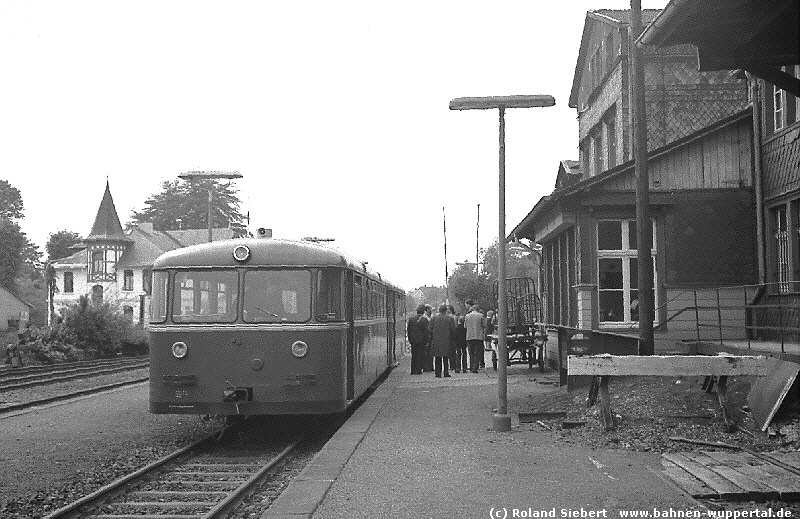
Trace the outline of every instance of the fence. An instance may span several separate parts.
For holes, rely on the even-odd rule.
[[[717,342],[746,340],[749,350],[752,341],[780,341],[781,353],[785,353],[785,344],[800,342],[800,281],[790,281],[778,283],[773,283],[687,290],[680,294],[681,299],[688,299],[694,303],[676,311],[663,322],[658,324],[656,328],[664,327],[670,321],[691,322],[697,342]],[[677,297],[664,305],[674,304]]]

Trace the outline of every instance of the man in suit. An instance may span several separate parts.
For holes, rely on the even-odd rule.
[[[417,375],[422,373],[426,346],[428,338],[428,328],[429,322],[425,314],[425,304],[420,304],[416,310],[416,315],[409,317],[407,324],[407,336],[411,346],[411,375]]]
[[[450,377],[449,370],[449,360],[451,351],[454,347],[455,341],[456,327],[454,321],[447,313],[447,305],[442,304],[439,308],[439,313],[433,317],[429,325],[431,340],[431,352],[435,360],[435,376],[438,378],[442,377],[442,370],[445,377]]]

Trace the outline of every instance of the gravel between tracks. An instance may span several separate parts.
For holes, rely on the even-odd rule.
[[[45,398],[67,395],[74,392],[116,383],[140,380],[149,376],[149,367],[135,370],[76,379],[44,385],[8,390],[3,390],[0,394],[0,411],[5,406],[33,401]]]
[[[72,501],[92,492],[104,485],[212,432],[220,425],[194,416],[162,415],[147,415],[145,399],[134,424],[125,424],[113,433],[113,441],[99,439],[107,436],[92,437],[98,427],[109,430],[109,426],[95,423],[97,419],[121,422],[130,417],[115,415],[113,410],[94,410],[90,399],[76,405],[94,417],[62,417],[67,407],[61,406],[8,418],[0,417],[0,466],[4,467],[0,479],[0,518],[40,518]],[[0,396],[0,406],[61,395],[79,390],[146,377],[149,370],[142,369],[4,392]],[[48,438],[40,443],[32,443],[32,427],[55,432],[36,434]],[[83,449],[79,455],[75,446],[80,444]]]

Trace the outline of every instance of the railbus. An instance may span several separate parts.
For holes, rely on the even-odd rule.
[[[362,395],[385,371],[395,365],[406,350],[404,333],[405,293],[360,261],[334,248],[315,242],[265,238],[247,238],[214,242],[173,250],[159,257],[154,264],[149,332],[150,356],[149,406],[151,413],[229,415],[329,414],[343,412],[353,400]]]

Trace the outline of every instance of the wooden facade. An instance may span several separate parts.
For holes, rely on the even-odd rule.
[[[654,22],[648,26],[638,40],[640,46],[660,51],[691,44],[697,56],[697,68],[702,71],[746,72],[750,79],[750,98],[753,110],[754,200],[754,240],[757,259],[759,294],[747,320],[761,326],[753,332],[761,338],[799,341],[800,303],[800,96],[800,46],[798,42],[798,11],[800,7],[796,0],[778,0],[766,6],[755,0],[731,3],[688,2],[670,0]]]
[[[645,59],[648,103],[650,210],[654,240],[651,246],[654,272],[657,348],[670,347],[672,341],[696,335],[696,326],[688,326],[687,307],[704,306],[718,298],[717,286],[737,286],[756,282],[756,257],[754,243],[754,162],[752,110],[747,107],[747,81],[726,73],[701,74],[694,70],[686,46],[676,49],[648,52]],[[541,199],[511,234],[543,245],[543,288],[547,321],[552,324],[587,330],[605,330],[634,333],[638,325],[638,260],[636,252],[635,181],[631,137],[627,11],[595,11],[588,13],[569,105],[579,111],[580,162],[561,161],[554,193]],[[733,322],[742,319],[741,312],[714,312],[715,322]],[[723,296],[739,300],[734,289]],[[694,325],[699,313],[692,311],[691,321]],[[657,12],[644,11],[652,19]]]

